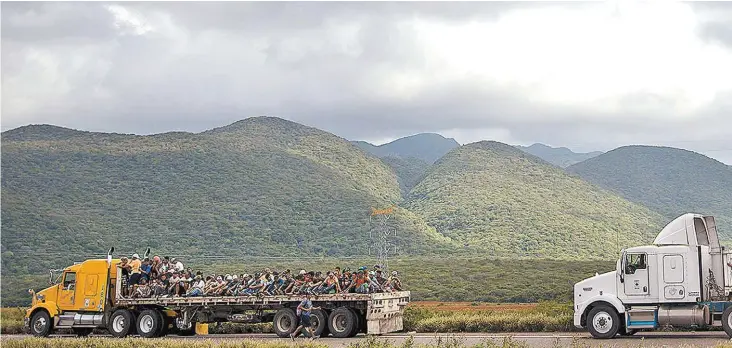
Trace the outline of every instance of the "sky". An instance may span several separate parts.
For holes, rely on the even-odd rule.
[[[688,148],[732,165],[732,3],[610,1],[606,2],[291,2],[5,2],[1,3],[2,131],[29,124],[50,124],[83,130],[143,134],[177,131],[199,132],[253,116],[276,116],[322,129],[348,139],[381,143],[420,132],[436,132],[464,144],[485,139],[525,145],[537,142],[582,151],[607,150],[634,143]]]

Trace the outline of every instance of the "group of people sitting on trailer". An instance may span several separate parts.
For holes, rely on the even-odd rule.
[[[249,274],[204,275],[201,271],[194,272],[190,267],[185,268],[180,260],[166,256],[140,259],[139,254],[133,254],[131,258],[122,257],[118,266],[121,270],[123,285],[121,291],[123,297],[144,298],[152,297],[193,296],[252,296],[297,295],[307,294],[316,295],[342,293],[372,293],[402,291],[403,287],[396,270],[386,274],[378,264],[373,269],[363,266],[354,271],[349,268],[343,269],[337,267],[326,272],[301,270],[295,274],[288,269],[280,272],[266,268],[260,272]]]

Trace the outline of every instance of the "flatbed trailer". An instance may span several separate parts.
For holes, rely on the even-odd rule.
[[[107,258],[88,260],[65,268],[60,278],[61,282],[38,292],[30,291],[33,297],[31,306],[26,313],[25,322],[26,329],[36,336],[47,336],[59,329],[70,329],[80,336],[86,336],[96,329],[104,329],[117,338],[137,334],[143,337],[160,337],[172,333],[187,335],[207,332],[205,324],[225,322],[244,323],[272,322],[275,333],[281,337],[287,337],[299,325],[296,310],[304,295],[198,296],[193,297],[177,296],[160,296],[144,298],[124,297],[121,290],[124,286],[121,271],[117,266],[121,260],[111,258],[112,248]],[[329,335],[339,338],[352,337],[360,333],[378,335],[403,330],[403,313],[410,300],[410,291],[363,294],[356,293],[311,295],[312,305],[321,309],[312,311],[311,322],[315,335],[325,337]]]

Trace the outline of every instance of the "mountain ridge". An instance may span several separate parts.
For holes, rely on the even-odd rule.
[[[518,145],[516,147],[526,152],[544,159],[544,160],[560,167],[565,168],[571,165],[597,156],[603,153],[602,151],[596,151],[584,153],[575,152],[566,147],[553,147],[540,143],[535,143],[527,147]]]
[[[643,204],[659,212],[668,218],[672,218],[687,212],[697,212],[716,216],[721,233],[727,238],[732,237],[732,167],[707,156],[693,151],[664,146],[630,145],[618,148],[591,159],[576,164],[567,168],[568,172],[575,174],[587,181],[614,192],[632,201]]]

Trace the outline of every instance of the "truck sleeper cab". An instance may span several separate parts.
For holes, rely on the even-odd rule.
[[[728,299],[731,289],[729,260],[731,255],[719,244],[714,217],[688,213],[681,216],[671,222],[658,234],[652,245],[635,247],[622,250],[620,258],[617,262],[615,271],[596,275],[574,285],[574,326],[587,329],[594,338],[612,338],[618,334],[631,335],[641,329],[656,329],[664,327],[697,328],[722,326],[727,334],[732,338],[732,303]]]
[[[122,296],[122,277],[117,265],[121,260],[111,258],[112,248],[107,259],[87,260],[64,269],[59,283],[36,293],[31,290],[32,305],[25,314],[25,328],[36,336],[47,336],[60,329],[70,329],[79,336],[89,335],[94,329],[106,330],[115,337],[123,337],[134,334],[144,337],[160,337],[174,331],[180,335],[193,335],[202,324],[221,322],[252,323],[273,321],[275,334],[286,338],[298,325],[295,309],[303,297],[298,295],[252,296],[126,298]],[[356,294],[332,294],[311,296],[313,305],[322,309],[313,312],[311,321],[316,335],[339,337],[351,337],[361,332],[378,335],[403,330],[402,314],[410,299],[409,290],[390,293]]]

